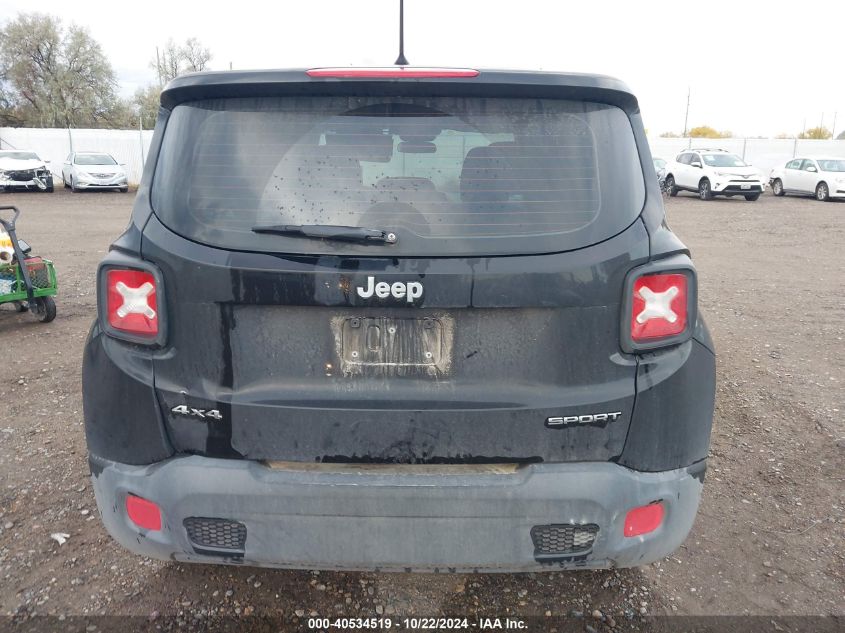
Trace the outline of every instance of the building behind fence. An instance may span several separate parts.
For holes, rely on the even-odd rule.
[[[42,158],[50,161],[50,168],[59,179],[62,165],[70,151],[95,151],[106,152],[114,156],[118,162],[126,165],[130,184],[137,184],[140,180],[144,163],[152,137],[152,131],[87,129],[0,128],[0,149],[26,149],[34,151]],[[651,137],[649,143],[653,155],[668,160],[672,159],[683,150],[692,147],[705,148],[721,148],[741,156],[749,163],[757,167],[767,176],[773,167],[781,165],[797,155],[827,155],[845,158],[845,141],[828,140],[768,139],[752,139],[732,138],[720,139]]]

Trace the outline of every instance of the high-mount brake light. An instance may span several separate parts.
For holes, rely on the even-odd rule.
[[[106,313],[109,325],[116,330],[141,337],[153,339],[159,334],[159,320],[157,296],[157,281],[151,272],[131,269],[111,269],[106,272]]]
[[[686,330],[688,317],[688,280],[686,275],[681,273],[659,273],[640,276],[633,285],[632,311],[630,317],[630,331],[632,340],[637,343],[648,342],[678,335]]]
[[[314,78],[405,78],[409,79],[422,78],[471,78],[479,75],[479,71],[472,69],[424,68],[397,66],[399,67],[367,68],[346,68],[342,67],[330,68],[318,68],[307,70],[307,75]]]

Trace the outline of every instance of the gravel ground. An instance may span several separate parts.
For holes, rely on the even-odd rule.
[[[6,414],[0,423],[0,611],[24,621],[34,615],[134,615],[165,621],[170,615],[191,626],[215,616],[248,615],[280,616],[294,624],[310,615],[360,617],[382,615],[567,616],[584,630],[632,629],[647,625],[642,615],[758,614],[772,617],[845,614],[845,481],[845,426],[843,422],[845,307],[845,204],[766,196],[753,203],[731,199],[705,203],[685,194],[667,201],[669,224],[691,248],[700,272],[701,303],[718,349],[717,410],[703,502],[692,535],[672,557],[640,569],[505,575],[431,575],[278,571],[165,563],[135,557],[114,544],[99,521],[88,473],[81,412],[80,369],[82,347],[95,310],[94,276],[97,262],[127,222],[133,195],[103,192],[76,194],[59,191],[53,194],[0,194],[0,204],[19,204],[24,212],[18,230],[38,253],[55,260],[61,282],[57,321],[44,326],[5,307],[0,310],[0,393]],[[67,534],[63,545],[50,535]]]

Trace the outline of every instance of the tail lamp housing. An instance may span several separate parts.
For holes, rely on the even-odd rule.
[[[691,337],[697,318],[697,280],[695,271],[688,256],[677,256],[668,259],[650,263],[632,270],[626,279],[621,319],[621,345],[624,351],[631,353],[643,352],[684,342]]]
[[[150,345],[163,345],[166,334],[166,319],[164,297],[164,289],[160,272],[154,265],[138,260],[128,260],[125,264],[116,262],[101,265],[98,276],[98,305],[100,325],[107,334],[113,337],[135,343]]]

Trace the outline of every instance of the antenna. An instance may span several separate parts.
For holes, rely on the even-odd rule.
[[[409,63],[405,57],[404,52],[404,0],[399,0],[400,4],[399,35],[399,54],[395,62],[395,65],[403,66],[407,66]]]

